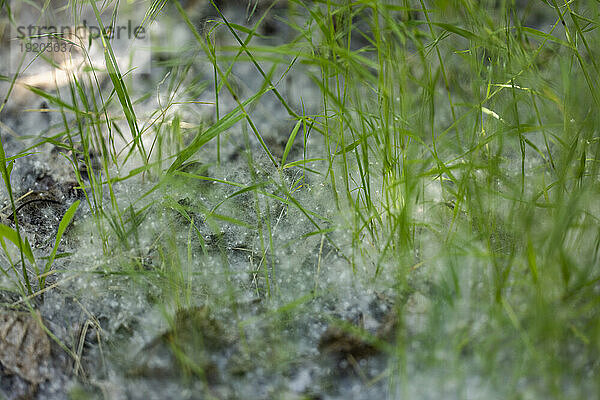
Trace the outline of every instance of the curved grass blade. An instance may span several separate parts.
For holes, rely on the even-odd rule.
[[[135,145],[139,150],[144,162],[148,159],[141,138],[141,134],[137,124],[137,118],[131,100],[119,69],[118,64],[110,43],[104,35],[102,35],[102,42],[104,49],[105,61],[108,74],[112,82],[120,102],[131,132]],[[99,27],[102,33],[106,31],[101,19],[100,13],[94,1],[90,2],[92,7]]]
[[[26,257],[29,262],[33,265],[35,262],[32,250],[27,239],[23,241],[20,235],[15,230],[8,226],[0,223],[0,237],[7,239],[16,245],[20,249],[22,248],[23,253]]]
[[[282,158],[280,165],[284,165],[288,155],[290,151],[296,136],[302,124],[303,120],[301,118],[296,124],[292,131],[288,140],[286,144]]]
[[[50,270],[52,264],[56,256],[56,255],[60,241],[66,229],[72,220],[77,209],[80,203],[80,200],[78,200],[73,203],[65,213],[59,224],[59,225],[54,246],[45,266],[42,278],[39,279],[40,289],[44,289],[45,285],[45,281],[47,274]]]
[[[177,170],[180,166],[197,152],[203,146],[218,135],[231,127],[244,118],[245,118],[246,114],[243,110],[244,106],[252,103],[271,89],[267,88],[260,91],[245,101],[218,121],[207,130],[197,136],[190,145],[183,149],[176,159],[167,171],[167,174],[171,174]]]
[[[0,224],[0,228],[4,233],[8,234],[7,238],[15,243],[19,249],[20,253],[22,272],[22,276],[26,287],[29,294],[31,294],[32,290],[24,259],[24,254],[29,258],[31,263],[35,266],[31,249],[27,240],[23,243],[19,230],[19,222],[15,211],[16,209],[10,179],[10,175],[12,171],[12,160],[7,163],[6,155],[0,135],[0,170],[10,201],[13,216],[16,228],[16,230],[12,230],[10,227]],[[5,229],[1,229],[3,225]],[[14,231],[14,235],[10,233]]]

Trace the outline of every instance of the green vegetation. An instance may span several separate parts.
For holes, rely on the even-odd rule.
[[[476,1],[300,1],[248,3],[246,26],[232,21],[213,3],[214,20],[201,28],[185,2],[156,0],[147,5],[145,24],[184,24],[191,39],[181,54],[156,44],[161,81],[141,93],[132,90],[136,74],[121,71],[110,41],[104,41],[104,64],[83,75],[73,75],[67,87],[53,92],[29,87],[62,116],[63,123],[38,138],[36,144],[15,155],[0,153],[0,169],[14,211],[10,175],[22,157],[49,143],[59,147],[70,162],[89,209],[87,229],[95,234],[93,244],[102,250],[103,262],[85,267],[70,267],[68,256],[60,259],[59,281],[75,271],[109,288],[116,281],[143,294],[151,306],[165,316],[170,329],[159,338],[191,380],[198,378],[211,396],[217,367],[206,353],[206,341],[213,341],[218,355],[234,348],[237,359],[233,376],[241,376],[258,363],[274,376],[296,370],[306,355],[296,341],[311,334],[298,327],[311,321],[338,327],[330,336],[340,339],[345,333],[357,344],[326,345],[353,361],[353,347],[388,360],[374,376],[356,363],[354,377],[366,387],[381,385],[390,398],[425,398],[427,390],[453,398],[587,398],[600,391],[600,185],[598,172],[600,157],[600,4],[594,1],[562,2]],[[0,225],[3,249],[7,238],[19,248],[21,260],[4,272],[15,276],[24,297],[44,288],[62,235],[75,213],[76,203],[61,221],[56,244],[35,286],[27,272],[26,261],[35,266],[34,255],[13,211],[15,228]],[[370,330],[326,309],[328,302],[353,302],[352,290],[385,296],[395,323]],[[274,103],[286,132],[278,149],[261,129],[259,105]],[[284,81],[299,76],[309,79],[319,98],[305,98],[282,88]],[[269,40],[263,26],[274,21],[286,26],[286,36]],[[208,106],[198,100],[205,91],[212,93],[214,114],[208,120],[195,111]],[[238,66],[252,67],[256,88],[235,76]],[[148,98],[158,96],[159,107],[147,111]],[[20,71],[3,79],[12,84],[9,98]],[[147,376],[148,368],[136,366],[134,376]],[[102,72],[110,78],[108,88],[99,83]],[[122,332],[107,341],[128,340]],[[205,336],[190,334],[200,325]],[[329,391],[325,383],[313,392]]]

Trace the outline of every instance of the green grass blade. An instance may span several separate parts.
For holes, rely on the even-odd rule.
[[[284,165],[288,155],[290,151],[296,136],[301,126],[303,121],[302,120],[298,120],[298,121],[293,129],[287,142],[284,151],[280,165]]]
[[[268,88],[259,92],[245,101],[218,121],[206,131],[198,135],[191,144],[181,151],[176,159],[167,171],[167,174],[171,174],[177,170],[180,166],[197,152],[203,146],[218,135],[231,127],[247,116],[246,115],[242,108],[252,103],[269,90]]]
[[[35,265],[32,253],[27,241],[27,246],[24,246],[19,229],[19,222],[15,211],[16,209],[10,179],[10,174],[12,170],[12,161],[8,165],[3,143],[0,136],[0,172],[9,196],[13,216],[16,228],[14,231],[9,227],[5,225],[1,225],[7,228],[2,230],[10,235],[11,230],[15,234],[13,243],[15,243],[19,249],[21,258],[22,276],[28,293],[31,294],[32,290],[24,259],[24,253],[33,265]]]
[[[63,216],[59,224],[58,231],[57,231],[55,243],[51,253],[47,261],[44,269],[43,276],[39,281],[40,285],[40,289],[44,289],[45,285],[46,274],[49,272],[56,255],[58,248],[58,246],[66,229],[72,220],[77,209],[80,203],[80,200],[77,200],[70,206]]]
[[[130,98],[126,87],[123,81],[118,65],[117,60],[112,49],[110,41],[102,34],[102,42],[104,49],[105,61],[108,73],[118,97],[129,126],[134,142],[139,151],[145,163],[147,156],[141,140],[141,135],[137,123],[137,118]],[[91,2],[92,7],[99,27],[101,32],[105,32],[105,28],[102,22],[99,11],[95,2]]]
[[[35,261],[32,250],[27,240],[23,241],[20,235],[15,230],[8,226],[0,223],[0,236],[10,241],[15,244],[18,248],[22,249],[23,253],[31,264],[35,264]]]

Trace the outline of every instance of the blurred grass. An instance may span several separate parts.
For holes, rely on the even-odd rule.
[[[190,268],[196,255],[209,259],[203,221],[221,244],[224,228],[232,225],[257,237],[258,273],[265,283],[255,291],[260,298],[272,300],[273,309],[257,318],[283,332],[289,314],[306,312],[289,298],[278,268],[282,262],[279,250],[301,248],[305,236],[317,235],[339,253],[361,285],[392,289],[400,323],[393,344],[385,349],[391,361],[386,372],[390,398],[411,395],[408,383],[417,373],[414,366],[433,373],[430,379],[457,383],[452,396],[464,399],[472,375],[488,383],[501,398],[589,398],[599,390],[600,323],[599,134],[599,4],[594,1],[569,2],[471,1],[287,1],[286,18],[291,40],[281,45],[255,44],[261,26],[274,11],[271,7],[258,7],[251,28],[235,24],[218,11],[219,21],[202,31],[190,17],[191,11],[175,0],[171,3],[153,1],[146,14],[148,23],[161,23],[161,11],[179,16],[195,39],[196,58],[169,58],[171,95],[189,78],[196,89],[214,88],[216,116],[209,127],[200,122],[185,131],[195,136],[184,144],[180,115],[166,112],[175,101],[174,94],[147,129],[140,130],[130,92],[107,42],[106,66],[121,109],[115,111],[105,96],[87,100],[94,82],[73,81],[69,100],[35,90],[62,111],[75,111],[76,125],[65,122],[65,148],[76,152],[72,137],[79,137],[86,155],[92,147],[101,153],[103,169],[95,173],[88,155],[89,185],[78,175],[107,251],[115,237],[124,252],[134,249],[149,206],[121,206],[110,184],[133,182],[140,174],[153,182],[146,195],[158,193],[163,205],[186,222],[163,231],[151,246],[159,252],[159,265],[149,270],[139,261],[113,266],[115,272],[151,279],[163,290],[156,300],[180,309],[192,307],[200,289]],[[249,180],[240,183],[186,171],[217,140],[215,163],[227,166],[220,153],[229,129],[242,123]],[[276,159],[253,119],[253,109],[269,94],[281,105],[281,118],[291,122],[281,158]],[[110,167],[122,168],[125,163],[102,140],[105,129],[112,135],[120,112],[124,114],[132,135],[128,154],[137,153],[144,164],[123,177],[109,176]],[[284,245],[274,238],[276,208],[296,209],[315,229]],[[424,280],[430,305],[425,314],[426,329],[414,331],[403,292],[415,290],[413,281]],[[170,196],[172,187],[191,187],[201,181],[231,190],[214,202],[199,200],[192,206]],[[321,94],[319,99],[289,98],[277,86],[289,71],[308,75]],[[225,297],[213,300],[217,307],[230,308],[239,331],[253,318],[240,316],[226,252],[233,249],[218,245],[228,291]],[[245,62],[254,68],[260,88],[245,99],[233,79],[232,68]],[[302,192],[322,184],[332,197],[332,209],[324,213]],[[291,296],[302,303],[319,295],[317,279],[327,272],[319,254],[315,283]],[[214,82],[203,84],[193,81],[191,65],[207,60],[212,64]],[[272,351],[282,366],[297,354],[279,342]],[[270,177],[256,174],[258,157],[270,160]],[[291,184],[284,173],[292,167],[301,167],[304,178]],[[141,138],[152,126],[157,139],[147,152]],[[109,183],[111,210],[103,208],[103,183]],[[202,368],[179,353],[180,362],[192,372]],[[229,111],[218,105],[227,94],[237,105]],[[291,150],[303,132],[302,158]],[[311,100],[313,113],[294,108]],[[232,46],[217,39],[217,35],[230,35]],[[10,191],[10,174],[5,167],[2,175]],[[86,129],[79,118],[91,120]],[[31,286],[23,268],[24,284]],[[149,278],[157,270],[161,279]]]

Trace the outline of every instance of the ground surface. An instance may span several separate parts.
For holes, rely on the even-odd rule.
[[[370,102],[361,113],[356,103],[372,101],[378,68],[377,57],[365,50],[363,76],[333,74],[337,62],[318,29],[304,31],[307,43],[297,64],[283,46],[272,52],[263,49],[301,40],[295,26],[319,19],[295,2],[261,2],[242,7],[235,2],[219,2],[223,16],[200,0],[167,6],[150,25],[155,39],[147,71],[123,76],[142,133],[140,146],[132,140],[126,112],[106,73],[77,76],[81,86],[38,84],[48,97],[16,85],[0,115],[2,142],[7,157],[30,152],[14,161],[10,182],[20,233],[31,245],[37,266],[43,267],[54,246],[61,219],[73,204],[80,201],[42,286],[28,260],[33,296],[24,289],[19,250],[3,235],[0,330],[0,395],[10,399],[153,399],[490,398],[583,398],[597,387],[598,326],[593,304],[598,295],[598,252],[592,220],[598,211],[594,201],[540,206],[542,199],[552,200],[559,185],[543,181],[561,174],[551,169],[540,131],[553,133],[551,150],[563,158],[571,132],[563,134],[554,105],[586,133],[587,120],[541,89],[504,103],[480,100],[479,115],[461,126],[461,113],[467,101],[449,106],[438,58],[426,43],[425,13],[391,4],[390,14],[398,17],[395,34],[406,28],[406,81],[389,83],[392,91],[420,80],[414,95]],[[495,36],[487,42],[441,24],[444,34],[455,35],[462,47],[448,51],[448,60],[485,49],[476,73],[459,62],[445,65],[454,98],[471,98],[491,81],[507,86]],[[240,119],[183,160],[186,150],[244,100],[268,88],[258,101],[243,106],[252,119]],[[557,22],[552,10],[520,1],[520,24],[546,32]],[[193,34],[213,29],[221,70],[231,67],[226,84],[215,90],[215,69]],[[374,47],[369,6],[351,18],[356,29],[345,51]],[[258,23],[252,46],[261,67],[277,90],[271,90],[248,53],[236,58],[240,46],[226,26],[214,23],[225,18],[243,38]],[[564,214],[544,214],[549,209],[584,209],[573,221],[575,239],[551,236]],[[553,237],[564,266],[580,255],[590,269],[552,266],[554,257],[544,263],[545,237]],[[324,105],[324,92],[354,87],[361,87],[347,99],[353,106]],[[367,135],[342,139],[322,133],[355,120]],[[1,223],[15,230],[13,207],[4,186]],[[594,159],[597,131],[583,139],[583,160]],[[308,116],[294,141],[287,143],[297,124],[278,96],[295,112]],[[540,94],[543,125],[526,101]],[[394,122],[374,117],[390,101]],[[8,93],[14,71],[5,70],[0,94]],[[590,180],[597,183],[594,162],[582,166]],[[112,136],[103,115],[90,100],[106,105]],[[403,135],[386,139],[385,120]],[[594,189],[590,183],[578,198],[593,199]],[[388,185],[394,169],[410,171]],[[340,39],[343,17],[331,17]],[[137,145],[149,152],[150,167],[138,153]],[[510,119],[514,104],[520,104],[514,128]],[[578,138],[565,154],[579,153]],[[502,14],[502,8],[488,3],[488,12]],[[364,168],[383,172],[364,179]],[[557,72],[542,66],[538,76]],[[322,129],[308,132],[311,120]],[[369,160],[359,159],[359,151],[371,154]],[[340,161],[355,154],[360,162]],[[564,38],[560,25],[553,35]],[[3,36],[3,57],[9,45]],[[582,95],[581,107],[592,101]],[[308,8],[328,9],[310,2]],[[480,32],[498,33],[487,26]]]

